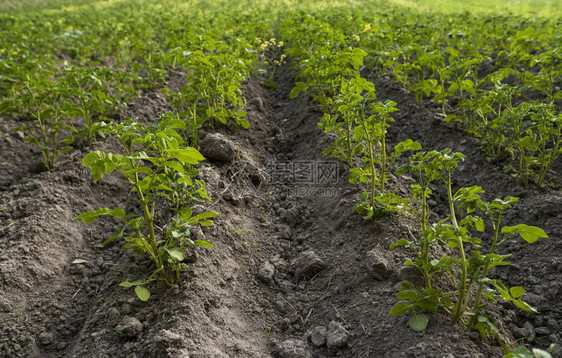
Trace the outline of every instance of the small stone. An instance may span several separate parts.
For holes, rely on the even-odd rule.
[[[526,332],[527,331],[528,336],[528,340],[532,342],[536,338],[536,334],[533,325],[528,321],[526,321],[523,326],[523,328]]]
[[[199,226],[197,226],[190,229],[192,234],[195,239],[195,240],[199,240],[206,241],[206,239],[205,235],[202,230]]]
[[[390,265],[386,258],[382,255],[376,250],[372,250],[367,252],[365,261],[368,269],[372,276],[376,279],[381,281],[387,278],[392,275],[392,270]]]
[[[535,328],[535,333],[539,336],[548,336],[551,334],[550,330],[546,327],[544,326],[539,327]]]
[[[155,337],[156,345],[161,349],[166,349],[173,346],[177,346],[181,344],[182,340],[182,337],[178,334],[165,329],[162,332]]]
[[[551,331],[556,332],[560,329],[560,326],[556,320],[552,318],[549,318],[547,324],[547,326]]]
[[[282,224],[276,227],[279,233],[279,237],[280,239],[291,240],[292,236],[292,231],[290,226],[285,224]]]
[[[257,275],[258,279],[265,283],[269,285],[273,284],[274,280],[275,268],[270,262],[265,262],[259,269]]]
[[[121,308],[120,313],[123,315],[127,315],[131,313],[131,305],[127,303],[124,303]]]
[[[320,347],[326,344],[326,338],[327,330],[325,326],[316,326],[312,331],[310,337],[310,339],[314,346],[319,347]]]
[[[137,319],[133,317],[129,316],[124,316],[120,324],[115,327],[116,330],[122,332],[126,336],[130,337],[134,337],[141,333],[143,329],[142,323]]]
[[[514,338],[519,339],[527,337],[528,333],[525,329],[512,324],[511,326],[510,324],[510,330],[512,333],[514,337]]]
[[[306,350],[307,346],[306,342],[300,340],[294,339],[289,339],[280,343],[276,350],[277,356],[280,358],[310,358],[312,354]]]
[[[298,221],[299,217],[299,212],[298,208],[294,207],[294,208],[287,210],[282,214],[281,221],[286,223],[292,227],[294,228],[296,225]]]
[[[118,309],[114,307],[112,307],[108,310],[107,315],[107,317],[108,321],[112,324],[117,324],[121,316],[121,315]]]
[[[219,133],[209,133],[199,142],[200,152],[206,159],[225,162],[230,162],[234,160],[238,155],[238,151],[232,141]]]
[[[48,332],[44,332],[39,335],[39,340],[42,345],[50,345],[54,344],[55,340],[55,337],[53,333]]]
[[[335,355],[339,350],[347,346],[350,336],[349,332],[340,324],[332,320],[328,326],[326,338],[326,343],[328,350],[331,355]]]
[[[318,257],[314,251],[309,250],[299,254],[291,263],[297,278],[298,279],[311,276],[317,273],[322,270],[325,266],[324,262]]]
[[[285,318],[281,321],[280,326],[282,330],[287,330],[290,326],[291,322],[290,319],[286,318]]]

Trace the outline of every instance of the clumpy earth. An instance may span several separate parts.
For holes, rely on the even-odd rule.
[[[25,141],[22,132],[12,131],[19,123],[4,118],[0,123],[0,149],[4,157],[0,165],[0,357],[329,357],[502,357],[502,350],[494,340],[480,341],[475,334],[449,324],[449,318],[439,313],[431,315],[427,331],[418,334],[409,329],[406,316],[394,317],[389,314],[401,281],[416,275],[401,264],[412,255],[405,250],[387,248],[399,238],[415,238],[418,225],[410,218],[397,214],[367,222],[352,211],[361,188],[348,182],[347,166],[321,153],[333,139],[316,127],[321,114],[308,98],[289,99],[295,75],[287,65],[277,72],[275,89],[260,78],[251,79],[243,86],[251,129],[220,128],[202,134],[201,151],[208,159],[200,166],[200,179],[205,180],[212,202],[193,205],[194,212],[217,211],[214,226],[193,230],[192,236],[212,242],[214,249],[194,248],[188,253],[189,272],[172,288],[151,285],[152,297],[145,303],[138,300],[133,291],[117,285],[124,280],[137,278],[150,269],[148,261],[120,248],[118,241],[104,247],[100,244],[117,224],[110,217],[85,226],[75,215],[102,207],[124,207],[134,211],[137,203],[123,179],[113,174],[96,183],[80,160],[93,149],[118,152],[120,147],[109,138],[65,154],[52,172],[43,171],[35,160],[40,153]],[[513,254],[510,266],[497,268],[494,274],[509,286],[523,285],[528,291],[524,298],[541,312],[537,315],[519,310],[511,305],[491,305],[488,313],[496,318],[503,340],[541,348],[558,343],[553,357],[561,357],[562,293],[562,249],[561,245],[562,203],[559,180],[553,175],[554,186],[540,190],[522,186],[497,163],[489,162],[474,139],[440,120],[436,104],[418,101],[390,78],[373,76],[379,100],[393,99],[399,108],[388,134],[391,145],[408,138],[419,141],[426,150],[450,148],[467,156],[455,173],[455,187],[479,185],[486,191],[486,200],[511,195],[521,198],[505,220],[505,225],[522,223],[542,227],[550,237],[530,245],[520,239],[512,238],[499,249]],[[119,119],[134,119],[146,125],[171,108],[162,93],[148,92],[125,107]],[[431,203],[435,218],[446,215],[446,195],[437,187]],[[411,183],[405,178],[392,176],[390,186],[403,194]],[[167,81],[172,89],[182,82],[182,74],[173,72]],[[162,222],[168,215],[164,207],[158,215]]]

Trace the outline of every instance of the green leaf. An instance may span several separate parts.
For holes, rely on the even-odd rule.
[[[395,151],[401,153],[409,150],[414,151],[421,150],[422,148],[421,144],[410,139],[406,139],[408,140],[399,143],[394,147]]]
[[[307,86],[306,83],[301,82],[297,82],[296,81],[295,86],[291,91],[290,94],[290,98],[292,99],[296,98],[301,91],[306,89]]]
[[[248,129],[250,128],[250,124],[249,121],[242,119],[238,121],[238,124],[242,126],[243,129]]]
[[[412,310],[412,306],[413,306],[410,302],[406,301],[400,301],[394,305],[390,312],[391,315],[395,316],[399,316],[403,314]]]
[[[214,212],[206,212],[202,213],[192,217],[190,220],[193,221],[200,221],[198,220],[209,218],[213,218],[217,216],[218,214]]]
[[[205,227],[212,226],[213,222],[210,220],[202,220],[198,222],[200,226]]]
[[[126,214],[123,209],[124,208],[118,207],[109,212],[107,215],[123,219],[126,217]]]
[[[535,145],[536,141],[534,137],[532,136],[527,136],[525,137],[524,137],[519,140],[519,144],[520,144],[522,148],[528,148],[526,149],[533,148]]]
[[[548,352],[537,348],[533,348],[532,351],[535,357],[536,358],[552,358],[552,355]]]
[[[399,239],[398,241],[394,243],[389,246],[389,249],[392,249],[401,246],[409,246],[411,244],[410,241],[409,241],[405,239]]]
[[[539,228],[534,226],[529,226],[524,224],[520,224],[515,226],[507,226],[502,228],[501,233],[509,235],[519,234],[523,239],[529,243],[533,243],[539,238],[548,238],[548,236],[543,230]]]
[[[82,161],[84,167],[88,166],[100,161],[101,160],[105,160],[107,157],[107,153],[106,153],[102,151],[94,151],[89,153],[84,157]]]
[[[188,206],[186,206],[181,209],[180,209],[179,213],[181,217],[185,219],[189,219],[190,218],[192,214],[192,209]]]
[[[411,316],[408,322],[409,325],[411,329],[417,332],[421,332],[425,330],[428,324],[429,320],[427,315],[423,314],[416,314],[412,316]]]
[[[141,301],[142,301],[146,302],[150,297],[150,291],[144,287],[142,286],[139,286],[135,287],[135,292]]]
[[[120,226],[116,228],[110,236],[109,238],[102,242],[102,246],[104,246],[117,239],[121,238],[123,235],[126,227],[124,226]]]
[[[209,242],[202,240],[197,240],[193,243],[196,245],[197,245],[212,249],[214,247]]]
[[[168,153],[178,160],[178,161],[190,164],[197,164],[202,161],[206,159],[201,155],[199,151],[192,147],[188,147],[183,149],[174,149],[168,150]]]
[[[539,312],[536,309],[520,299],[518,299],[512,301],[514,305],[526,311],[529,311],[537,313]]]
[[[406,300],[413,302],[415,302],[416,301],[418,296],[417,291],[413,290],[400,290],[395,296],[401,299]]]
[[[510,293],[513,298],[518,298],[522,296],[526,291],[523,287],[520,286],[510,287]]]
[[[133,282],[131,282],[125,281],[119,284],[120,286],[125,287],[131,287],[135,286],[144,285],[148,283],[148,281],[144,279],[140,279]]]
[[[79,219],[86,223],[86,224],[94,222],[97,218],[99,216],[103,215],[107,215],[112,211],[108,208],[101,208],[96,210],[87,212],[79,215],[75,217],[75,219]]]
[[[359,142],[363,136],[364,131],[364,127],[362,126],[358,126],[354,128],[353,133],[354,140],[357,142]]]
[[[165,249],[168,254],[174,259],[178,261],[183,261],[185,257],[185,253],[184,252],[181,248],[177,247],[166,247]]]

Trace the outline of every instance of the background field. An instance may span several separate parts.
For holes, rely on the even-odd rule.
[[[379,6],[387,6],[391,4],[395,6],[402,6],[426,12],[435,12],[458,13],[466,11],[483,14],[514,14],[528,16],[561,17],[562,13],[562,1],[556,0],[515,0],[511,1],[501,0],[471,0],[467,1],[449,0],[391,0],[387,1],[373,0],[368,1],[332,1],[329,6],[334,6],[352,4],[360,6],[366,3],[373,4]],[[92,3],[91,1],[77,0],[24,0],[20,1],[12,0],[0,0],[0,9],[4,11],[30,11],[44,8]],[[306,0],[304,1],[285,1],[273,0],[263,2],[273,4],[276,9],[285,7],[289,8],[298,4],[300,6],[307,4],[313,7],[320,6],[327,6],[324,2]],[[119,1],[95,1],[99,3],[106,3],[110,4],[120,2]],[[251,6],[255,6],[256,2],[252,2]]]

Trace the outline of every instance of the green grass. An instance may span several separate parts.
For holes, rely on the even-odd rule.
[[[558,0],[467,0],[463,1],[455,0],[389,0],[393,4],[420,10],[418,11],[431,12],[458,13],[468,11],[472,13],[485,14],[499,14],[506,15],[511,14],[527,16],[562,17],[562,1]]]
[[[466,11],[477,14],[499,14],[506,15],[511,14],[527,16],[562,17],[562,0],[556,0],[440,0],[370,0],[364,1],[350,0],[328,1],[306,0],[275,0],[269,1],[261,0],[266,3],[275,4],[274,9],[299,6],[318,9],[342,6],[364,6],[368,3],[384,6],[392,5],[401,6],[425,12],[460,13]],[[39,10],[47,8],[55,8],[63,6],[73,6],[95,2],[90,0],[0,0],[0,11],[13,11],[17,12]],[[231,2],[235,3],[239,0],[227,0],[220,3]],[[260,6],[265,5],[258,2]]]

